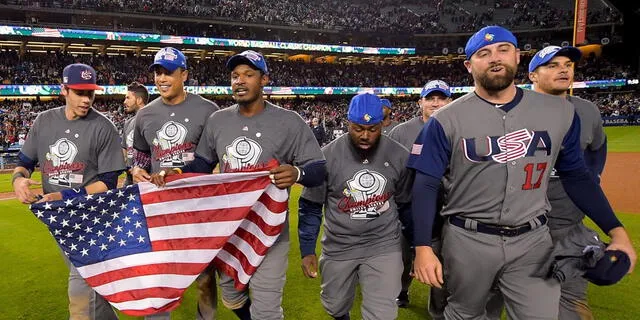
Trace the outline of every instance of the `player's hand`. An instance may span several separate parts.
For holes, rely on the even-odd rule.
[[[150,182],[151,177],[147,171],[141,168],[136,166],[131,169],[131,173],[133,178],[133,182],[135,183],[144,182]]]
[[[61,192],[54,192],[52,193],[45,194],[37,201],[38,203],[45,202],[50,202],[60,200],[63,198]]]
[[[610,230],[609,235],[611,238],[611,242],[605,250],[619,250],[625,252],[629,256],[630,260],[630,267],[628,273],[629,275],[633,272],[637,259],[637,255],[633,247],[629,237],[626,231],[623,227],[618,227]]]
[[[176,173],[174,170],[168,169],[170,170],[164,169],[160,171],[160,172],[152,174],[150,177],[150,182],[154,184],[159,187],[163,187],[166,183],[165,178]]]
[[[414,262],[414,267],[413,276],[419,281],[432,287],[441,288],[444,283],[443,278],[443,270],[442,265],[430,246],[416,246],[416,254]]]
[[[304,276],[308,278],[315,278],[317,277],[317,273],[318,267],[317,257],[315,254],[311,254],[306,256],[302,258],[302,265],[301,265]]]
[[[14,191],[18,200],[25,204],[29,204],[38,201],[38,195],[31,190],[29,186],[36,185],[40,185],[41,183],[34,180],[27,178],[22,177],[15,179],[13,185]]]
[[[271,180],[278,188],[283,189],[287,188],[291,186],[297,182],[298,173],[297,169],[293,166],[288,164],[284,164],[277,167],[271,170],[269,176]]]

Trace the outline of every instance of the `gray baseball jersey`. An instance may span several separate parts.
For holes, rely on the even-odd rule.
[[[410,151],[414,143],[420,132],[424,126],[422,116],[418,116],[411,119],[394,127],[390,132],[388,136],[401,144]]]
[[[235,172],[264,167],[272,160],[276,160],[281,164],[290,164],[298,166],[311,162],[325,160],[310,128],[297,113],[282,108],[265,101],[265,109],[259,114],[249,118],[240,114],[238,104],[216,112],[210,116],[206,124],[201,141],[196,150],[197,154],[209,161],[219,162],[221,172]]]
[[[136,115],[133,146],[136,150],[151,153],[151,168],[153,172],[157,172],[164,168],[180,168],[191,162],[194,158],[194,152],[199,141],[207,118],[214,112],[218,110],[218,106],[211,101],[188,92],[185,101],[177,105],[166,105],[160,97],[151,102]]]
[[[395,127],[399,124],[397,121],[392,121],[389,126],[385,127],[382,128],[382,134],[384,135],[388,135],[392,130]]]
[[[136,115],[126,120],[123,126],[122,132],[121,143],[122,148],[125,149],[127,154],[126,159],[126,163],[127,167],[131,167],[133,164],[133,151],[134,131]]]
[[[574,119],[574,106],[565,99],[519,89],[515,104],[509,112],[486,102],[472,92],[436,111],[421,133],[412,151],[408,166],[437,178],[442,177],[448,200],[442,210],[442,216],[459,215],[489,224],[509,226],[523,225],[540,215],[549,211],[550,206],[546,195],[550,172],[555,163],[563,170],[577,169],[584,164],[577,146],[564,144],[565,138],[579,126],[579,119]],[[555,162],[562,149],[563,153],[562,161]]]
[[[385,136],[381,136],[377,149],[364,160],[351,142],[349,135],[343,135],[322,149],[327,161],[327,178],[322,186],[304,189],[301,196],[310,201],[324,204],[325,213],[324,232],[322,240],[322,253],[332,259],[341,260],[357,259],[390,252],[400,252],[400,223],[398,214],[397,203],[410,203],[412,181],[409,171],[405,166],[409,155],[408,150],[395,141]]]
[[[599,111],[596,105],[586,100],[576,97],[568,97],[567,99],[573,104],[580,119],[581,126],[580,139],[581,150],[587,150],[596,151],[602,147],[605,141],[605,134],[602,124],[603,122]],[[573,224],[580,223],[583,219],[585,215],[573,202],[566,193],[559,178],[552,173],[549,185],[548,196],[551,206],[551,210],[549,213],[549,227],[552,229],[558,229],[566,227]]]
[[[98,111],[91,109],[86,117],[73,120],[68,120],[65,115],[65,106],[41,112],[37,117],[27,136],[25,143],[21,149],[22,154],[39,163],[42,173],[42,184],[44,193],[58,192],[65,189],[82,187],[97,181],[99,174],[115,171],[125,170],[125,165],[120,145],[120,140],[117,130],[112,122]]]

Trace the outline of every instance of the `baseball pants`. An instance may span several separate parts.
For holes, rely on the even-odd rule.
[[[444,272],[446,287],[450,294],[444,314],[446,319],[451,320],[485,319],[487,302],[493,288],[497,286],[504,300],[508,319],[558,319],[560,292],[560,284],[554,279],[544,279],[532,276],[548,258],[553,246],[548,227],[544,225],[521,235],[513,237],[486,234],[451,225],[447,221],[443,233],[443,244],[442,251],[444,262]]]
[[[405,235],[401,235],[402,257],[403,267],[403,271],[401,279],[402,291],[408,291],[411,283],[412,279],[411,273],[413,269],[413,263],[415,256],[414,251],[410,244],[404,236]]]
[[[66,255],[62,254],[69,269],[68,288],[69,308],[70,320],[117,320],[118,318],[115,312],[109,303],[100,295],[93,290],[79,273],[75,267],[70,261]]]
[[[356,284],[360,285],[363,298],[361,310],[363,320],[385,320],[396,319],[398,308],[395,301],[401,289],[401,283],[400,279],[403,271],[402,258],[402,252],[390,252],[365,258],[346,260],[334,260],[324,255],[320,257],[319,266],[321,277],[321,301],[328,314],[334,317],[346,315],[351,310],[355,296]]]
[[[594,317],[587,301],[587,293],[588,281],[582,277],[575,278],[569,278],[561,283],[561,291],[559,313],[559,320],[587,320],[594,319]],[[554,243],[563,237],[569,234],[584,234],[580,232],[576,233],[571,231],[574,229],[588,229],[582,222],[571,226],[555,230],[551,230],[551,235]]]
[[[288,264],[289,241],[288,236],[284,231],[281,236],[268,251],[263,260],[251,278],[248,285],[251,298],[251,303],[250,310],[252,319],[267,320],[280,320],[284,318],[282,306],[282,299],[284,287],[286,279],[286,272]],[[220,283],[223,304],[228,308],[235,309],[242,307],[247,300],[248,296],[247,291],[238,291],[234,286],[234,282],[233,278],[224,273],[220,272]]]

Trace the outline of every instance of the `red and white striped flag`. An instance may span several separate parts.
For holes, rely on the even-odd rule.
[[[116,308],[130,315],[140,316],[173,310],[179,305],[183,293],[213,260],[217,267],[236,279],[236,288],[243,289],[269,249],[281,233],[286,217],[288,194],[271,183],[267,171],[262,172],[201,175],[188,174],[168,177],[169,182],[161,189],[148,182],[102,193],[83,196],[68,200],[34,204],[31,208],[35,215],[46,224],[59,245],[89,284]]]

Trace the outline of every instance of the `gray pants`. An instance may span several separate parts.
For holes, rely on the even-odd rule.
[[[594,319],[594,317],[587,301],[587,292],[588,282],[585,278],[579,277],[577,278],[569,278],[565,281],[561,283],[561,290],[559,314],[559,320],[583,320]],[[551,235],[554,243],[563,237],[569,234],[584,234],[582,233],[573,233],[572,229],[589,229],[582,223],[556,230],[551,230]]]
[[[401,234],[402,257],[403,265],[403,272],[401,277],[402,291],[408,291],[411,283],[412,279],[411,273],[413,269],[413,263],[415,256],[414,251],[410,244],[405,237]]]
[[[428,306],[428,310],[432,320],[445,320],[444,311],[447,304],[447,299],[449,295],[445,285],[442,289],[431,287],[430,290]],[[504,302],[500,293],[495,287],[490,292],[486,307],[486,319],[495,320],[499,320],[501,316],[504,305]],[[442,247],[442,243],[441,239],[432,239],[432,248],[440,260],[443,261],[441,253]]]
[[[95,292],[81,276],[67,257],[63,254],[64,260],[69,269],[68,289],[69,307],[70,320],[109,320],[118,319],[117,315],[109,303],[100,295]]]
[[[401,252],[390,252],[366,258],[347,260],[335,260],[322,255],[319,262],[319,266],[322,278],[321,291],[321,301],[328,314],[335,317],[346,315],[351,310],[355,296],[356,283],[360,285],[363,298],[361,307],[362,319],[367,320],[379,319],[384,320],[396,319],[398,308],[395,301],[401,289],[400,277],[403,269]]]
[[[288,262],[289,242],[288,237],[283,238],[282,235],[269,250],[249,282],[249,289],[251,297],[251,305],[250,310],[252,319],[267,320],[280,320],[284,318],[282,306],[282,299],[284,287],[286,279],[286,273]],[[246,301],[248,297],[247,291],[237,291],[234,286],[234,279],[224,273],[220,273],[220,283],[223,304],[228,308],[235,309],[242,307]]]
[[[544,279],[531,276],[548,258],[553,246],[548,227],[544,226],[515,237],[507,237],[485,234],[446,224],[444,228],[443,243],[444,272],[446,287],[450,294],[444,315],[446,319],[486,319],[486,306],[493,288],[497,286],[503,296],[508,317],[512,319],[558,319],[560,292],[560,284],[554,279]]]

